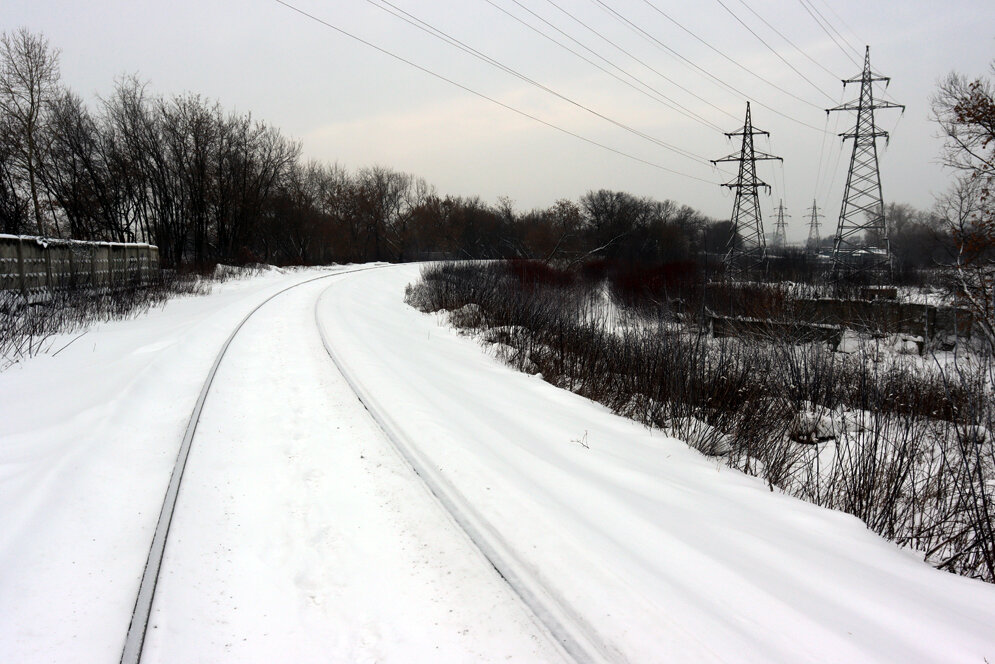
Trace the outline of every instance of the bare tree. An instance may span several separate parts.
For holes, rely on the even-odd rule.
[[[19,195],[13,161],[13,157],[15,148],[12,134],[5,116],[0,119],[0,232],[17,234],[21,232],[27,218],[27,205],[23,198]]]
[[[57,96],[59,77],[58,50],[50,48],[48,40],[41,35],[32,34],[24,27],[13,33],[4,32],[0,37],[0,110],[14,131],[17,145],[14,162],[26,178],[38,234],[45,234],[39,188],[40,160],[43,152],[39,146],[44,113],[48,105]]]
[[[995,348],[995,84],[991,80],[977,79],[972,81],[954,72],[941,82],[932,100],[933,115],[947,139],[943,159],[947,166],[961,171],[963,175],[944,205],[958,248],[958,277],[960,294],[975,315],[990,344]],[[991,71],[995,75],[995,61]]]
[[[362,196],[362,215],[365,222],[367,242],[372,242],[372,260],[387,260],[396,256],[400,249],[395,239],[394,232],[406,210],[406,205],[413,182],[412,176],[381,166],[375,166],[360,170],[357,178]],[[388,247],[394,251],[388,253]]]

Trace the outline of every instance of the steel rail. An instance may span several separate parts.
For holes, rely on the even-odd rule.
[[[360,382],[353,371],[333,347],[319,314],[319,306],[332,284],[317,297],[314,310],[315,321],[323,346],[330,359],[397,454],[413,471],[451,519],[533,615],[536,622],[561,649],[561,653],[578,664],[601,662],[621,663],[625,661],[621,653],[605,644],[590,624],[570,607],[538,578],[538,573],[509,547],[500,535],[469,503],[452,484],[421,455],[393,419]]]
[[[120,664],[138,664],[141,660],[157,584],[162,566],[165,548],[179,493],[180,485],[203,408],[210,389],[222,360],[235,337],[250,318],[265,305],[283,293],[315,281],[375,269],[382,266],[373,266],[328,273],[298,282],[273,293],[248,312],[236,326],[220,349],[206,378],[187,424],[166,492],[142,576],[135,604],[122,651]]]

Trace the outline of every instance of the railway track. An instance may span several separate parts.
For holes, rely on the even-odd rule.
[[[427,460],[423,458],[386,411],[364,387],[344,359],[336,353],[319,315],[319,306],[330,285],[315,299],[314,320],[326,353],[397,454],[418,477],[440,506],[534,616],[536,622],[560,648],[565,657],[580,664],[595,662],[620,662],[618,656],[605,648],[590,625],[544,585],[534,570],[524,563],[489,524]],[[141,660],[157,585],[182,479],[204,405],[219,367],[235,337],[254,314],[283,293],[316,281],[380,268],[376,266],[341,271],[307,279],[277,291],[255,306],[235,327],[219,351],[205,381],[188,421],[170,479],[151,544],[121,656],[120,664],[138,664]]]
[[[396,452],[420,479],[442,508],[552,637],[569,659],[580,664],[599,662],[624,662],[619,654],[606,649],[591,625],[565,602],[554,594],[491,526],[445,477],[419,452],[388,413],[362,384],[345,359],[336,352],[322,323],[318,309],[326,290],[315,301],[315,322],[325,350],[333,363]]]
[[[233,330],[219,351],[209,371],[190,416],[171,475],[153,537],[121,655],[120,664],[136,664],[140,662],[170,527],[174,514],[180,486],[187,461],[204,405],[218,369],[230,345],[239,332],[252,316],[275,298],[291,290],[316,281],[373,269],[378,267],[364,267],[325,274],[299,282],[273,293],[248,312]]]

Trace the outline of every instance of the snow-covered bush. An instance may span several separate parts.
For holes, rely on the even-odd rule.
[[[712,337],[688,315],[680,326],[662,312],[655,321],[645,310],[609,316],[592,315],[592,302],[603,299],[603,292],[558,273],[535,272],[545,279],[528,281],[524,276],[533,272],[499,263],[475,264],[440,264],[424,271],[422,281],[408,289],[407,302],[425,311],[448,310],[454,324],[476,328],[487,322],[481,336],[510,365],[602,403],[618,413],[669,432],[705,454],[722,457],[728,465],[764,479],[770,487],[858,517],[879,534],[918,551],[938,567],[995,582],[995,468],[991,440],[995,410],[993,364],[927,367],[903,340],[900,349],[893,340],[845,335],[841,354],[820,343],[795,343],[772,336],[763,341]]]
[[[68,288],[47,293],[40,299],[26,298],[14,291],[0,291],[0,371],[25,358],[49,351],[53,335],[85,330],[92,323],[136,316],[172,297],[184,294],[198,294],[210,291],[210,280],[193,275],[179,275],[171,271],[162,271],[147,284],[126,286],[112,289]]]

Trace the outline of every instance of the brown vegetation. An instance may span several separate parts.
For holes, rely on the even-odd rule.
[[[501,348],[500,354],[514,367],[605,404],[618,413],[665,430],[707,454],[724,456],[728,465],[763,478],[772,487],[821,505],[854,514],[878,533],[914,549],[937,567],[995,582],[995,449],[991,433],[995,428],[992,388],[995,372],[991,360],[929,368],[918,356],[914,365],[882,359],[872,343],[852,354],[834,353],[824,345],[773,337],[760,341],[711,338],[692,312],[677,323],[670,311],[644,299],[638,311],[623,303],[628,313],[621,320],[604,313],[604,284],[593,270],[563,271],[541,264],[503,263],[460,263],[426,268],[421,282],[408,291],[408,302],[425,311],[449,310],[452,324],[476,330]]]

